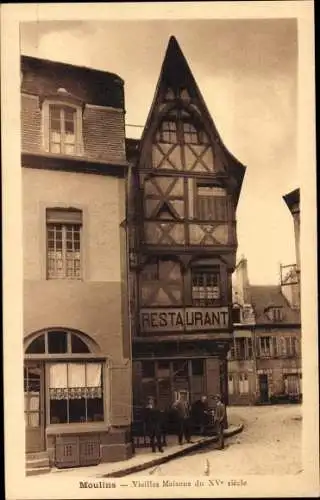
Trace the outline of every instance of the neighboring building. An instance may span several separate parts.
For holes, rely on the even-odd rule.
[[[301,401],[301,333],[300,312],[298,308],[290,304],[282,292],[282,285],[253,286],[249,284],[246,258],[242,258],[236,267],[234,289],[234,307],[233,311],[234,331],[233,345],[228,356],[228,382],[229,404],[246,404],[266,403],[289,400]]]
[[[300,309],[300,189],[295,189],[283,197],[283,198],[293,217],[294,227],[296,258],[296,263],[294,264],[281,266],[281,281],[282,291],[291,305],[295,308]]]
[[[232,341],[232,296],[231,275],[234,270],[237,245],[236,224],[236,209],[246,168],[235,159],[222,143],[196,82],[175,38],[171,36],[164,60],[154,98],[141,140],[127,143],[132,172],[129,188],[129,208],[128,219],[130,238],[131,287],[133,350],[133,396],[136,410],[144,404],[147,396],[152,395],[166,408],[181,392],[185,392],[192,402],[203,394],[213,395],[220,392],[227,403],[227,368],[226,357]]]
[[[24,273],[24,375],[26,450],[28,458],[49,457],[50,463],[63,467],[121,460],[131,455],[128,430],[131,422],[131,350],[128,320],[126,265],[126,233],[122,223],[125,218],[125,179],[127,168],[124,131],[124,97],[123,82],[118,76],[104,72],[30,57],[21,56],[21,101]]]

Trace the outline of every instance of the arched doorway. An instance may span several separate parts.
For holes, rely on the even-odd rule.
[[[41,331],[29,337],[25,342],[24,379],[24,388],[26,439],[26,453],[46,450],[45,430],[48,426],[95,422],[105,421],[106,411],[104,397],[106,360],[99,356],[99,351],[95,343],[88,337],[82,333],[58,328]]]

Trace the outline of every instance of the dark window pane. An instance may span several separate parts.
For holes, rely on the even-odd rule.
[[[240,321],[240,308],[234,308],[232,311],[232,318],[234,323],[240,323],[241,319]]]
[[[55,332],[53,331],[48,333],[48,352],[53,354],[54,353],[67,353],[67,333],[58,331]]]
[[[50,400],[50,424],[68,423],[68,417],[67,419],[68,409],[67,411],[68,404],[68,400],[66,399],[53,399],[55,400]]]
[[[195,359],[197,360],[192,360],[192,374],[195,375],[203,375],[204,373],[204,363],[203,359]]]
[[[142,376],[146,378],[151,378],[155,376],[155,363],[151,361],[146,361],[142,362]]]
[[[186,361],[180,360],[182,361],[175,361],[173,362],[173,366],[174,376],[180,377],[181,376],[187,376],[188,374],[188,362]]]
[[[75,422],[86,422],[86,401],[85,397],[80,399],[69,399],[69,421],[70,423]]]
[[[36,338],[29,346],[26,351],[26,354],[40,354],[45,353],[45,341],[44,334],[42,334],[42,335]]]
[[[168,361],[158,361],[158,369],[163,370],[171,369],[170,368],[170,362]]]
[[[87,345],[76,335],[71,334],[71,347],[72,353],[89,353],[90,351]]]
[[[104,417],[103,404],[103,399],[101,398],[91,398],[87,399],[87,421],[103,421]]]

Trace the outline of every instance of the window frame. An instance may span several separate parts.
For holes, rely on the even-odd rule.
[[[103,420],[99,421],[92,421],[84,422],[83,425],[88,424],[99,424],[110,425],[110,404],[111,398],[110,367],[110,360],[105,356],[101,355],[98,348],[93,341],[80,332],[57,327],[43,330],[31,336],[25,341],[24,352],[24,367],[28,367],[28,362],[36,361],[40,361],[44,363],[44,393],[45,419],[47,427],[54,426],[62,426],[79,425],[80,422],[74,422],[68,423],[64,422],[58,423],[51,423],[50,418],[50,405],[49,382],[49,367],[57,362],[66,363],[82,363],[87,364],[91,362],[101,364],[101,380],[102,396]],[[67,347],[67,352],[55,354],[49,353],[48,348],[48,332],[59,332],[68,334]],[[44,335],[45,339],[45,352],[38,354],[26,353],[33,342]],[[77,337],[88,347],[88,353],[73,353],[70,351],[72,343],[71,336],[73,335]]]
[[[42,105],[42,129],[43,147],[46,152],[55,156],[73,157],[78,156],[83,156],[84,152],[83,129],[83,109],[81,105],[75,103],[71,100],[63,100],[58,98],[56,99],[45,99]],[[74,152],[70,153],[65,151],[65,143],[63,139],[63,134],[65,131],[65,123],[61,116],[64,114],[66,109],[71,109],[75,111],[74,124],[74,134],[75,138],[74,145]],[[60,125],[62,125],[60,129],[61,138],[60,143],[60,152],[55,152],[51,151],[51,117],[50,108],[54,106],[60,107]]]
[[[46,260],[46,280],[66,280],[79,281],[83,280],[84,271],[83,266],[83,253],[84,249],[83,234],[83,211],[75,208],[73,209],[65,209],[58,207],[54,208],[46,208],[45,222]],[[56,267],[57,258],[52,257],[52,259],[55,263],[55,267],[51,276],[50,275],[50,267],[49,263],[50,259],[49,252],[57,253],[57,250],[51,249],[49,247],[49,231],[54,229],[54,234],[56,234],[55,226],[61,226],[61,250],[62,272],[61,276],[58,275]],[[68,250],[68,241],[67,234],[71,228],[72,235],[76,232],[73,230],[77,228],[79,235],[79,250],[72,248],[72,251]],[[74,264],[76,260],[79,260],[79,275],[77,276],[73,269],[73,275],[68,275],[68,253],[72,253],[73,257],[70,259]],[[80,259],[75,259],[74,255],[78,252]],[[73,236],[72,236],[73,248],[76,240]],[[78,215],[78,220],[74,220],[75,214]],[[55,217],[54,213],[61,214]],[[55,238],[53,241],[56,242]]]
[[[229,197],[227,189],[219,182],[196,180],[194,187],[195,191],[194,196],[194,207],[195,219],[199,221],[227,222],[231,219],[230,216]],[[207,195],[198,193],[201,188],[210,188],[213,192]],[[222,190],[220,195],[218,190],[214,195],[214,189]]]
[[[182,145],[201,146],[199,145],[210,146],[210,140],[208,135],[205,130],[203,125],[190,113],[188,109],[182,108],[171,108],[161,119],[158,125],[155,137],[157,142],[161,143]],[[188,125],[195,130],[185,130],[185,125]],[[169,134],[168,140],[165,140],[165,134]],[[187,134],[190,134],[190,140],[186,140]],[[170,125],[168,124],[174,124],[174,130]]]
[[[104,396],[104,366],[103,362],[94,360],[77,360],[68,359],[64,360],[50,361],[46,364],[46,370],[49,375],[48,379],[49,381],[48,385],[47,398],[49,401],[48,410],[49,416],[48,425],[58,425],[100,422],[100,423],[105,421]],[[102,406],[102,419],[98,420],[93,419],[88,420],[88,402],[91,398],[87,397],[75,398],[70,397],[70,393],[72,389],[75,390],[80,387],[73,387],[69,382],[69,371],[71,365],[80,364],[84,367],[85,380],[87,383],[87,377],[88,365],[93,364],[93,363],[100,366],[101,371],[100,380],[101,385],[98,387],[101,393],[100,397],[93,399],[99,399]],[[51,392],[54,388],[50,387],[50,368],[57,365],[66,365],[67,377],[67,383],[66,392],[68,393],[68,397],[61,399],[66,401],[67,411],[67,421],[61,422],[53,422],[51,414],[51,401],[59,400],[59,398],[51,398]],[[85,420],[82,420],[70,421],[70,401],[74,400],[84,400],[85,410]],[[86,384],[82,387],[85,391],[91,387]]]
[[[272,357],[272,336],[262,336],[260,337],[259,338],[259,357],[264,358],[268,358]],[[268,346],[262,346],[262,344],[268,344]]]
[[[192,266],[191,269],[190,283],[191,289],[191,302],[193,307],[212,307],[220,304],[223,298],[221,269],[220,266],[213,266],[209,267],[203,266]],[[204,280],[205,285],[194,285],[194,279],[196,274],[200,275],[201,274],[206,277]],[[216,276],[217,280],[217,285],[208,285],[207,275]],[[208,297],[207,294],[212,294],[215,292],[211,289],[218,288],[219,293],[218,297]],[[205,296],[196,298],[194,295],[195,292],[201,293]],[[201,288],[205,290],[195,290]]]

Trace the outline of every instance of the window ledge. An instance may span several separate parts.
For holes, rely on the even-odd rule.
[[[86,423],[82,423],[62,424],[54,424],[47,426],[46,431],[46,435],[63,435],[78,434],[82,434],[94,432],[109,432],[110,426],[105,422],[90,422]]]

